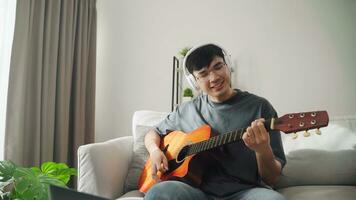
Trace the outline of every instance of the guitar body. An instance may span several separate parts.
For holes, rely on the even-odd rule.
[[[209,139],[211,134],[211,129],[208,125],[204,125],[190,133],[185,133],[181,131],[174,131],[165,136],[161,142],[160,149],[164,152],[168,160],[169,170],[163,174],[160,172],[157,173],[158,178],[162,181],[169,180],[179,180],[194,185],[198,186],[201,182],[202,169],[201,168],[203,165],[199,162],[199,158],[195,159],[195,154],[185,157],[181,159],[179,154],[183,148],[187,145],[197,143]],[[142,192],[147,192],[156,182],[151,175],[152,162],[148,159],[141,174],[139,181],[139,190]]]

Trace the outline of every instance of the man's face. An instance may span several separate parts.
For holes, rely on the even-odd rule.
[[[203,67],[200,71],[194,71],[193,73],[201,90],[209,95],[214,102],[219,102],[227,100],[231,95],[233,91],[230,85],[231,81],[230,76],[230,72],[227,66],[224,61],[222,57],[215,56],[211,63],[207,67]]]

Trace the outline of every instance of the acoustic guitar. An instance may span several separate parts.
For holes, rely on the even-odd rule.
[[[170,180],[180,180],[188,183],[194,186],[198,186],[201,182],[202,170],[201,170],[204,165],[204,161],[200,158],[206,151],[241,140],[243,135],[247,128],[240,129],[211,137],[211,127],[207,125],[204,125],[189,133],[185,133],[181,131],[173,131],[166,135],[161,141],[160,148],[164,153],[168,161],[168,169],[165,173],[157,172],[157,176],[161,181]],[[267,131],[276,130],[286,133],[294,133],[293,139],[297,136],[296,132],[305,131],[304,136],[306,137],[311,134],[307,130],[316,129],[316,134],[321,135],[319,128],[327,126],[329,121],[328,115],[326,111],[312,111],[314,112],[290,113],[278,118],[274,118],[267,120],[265,120],[264,125]],[[139,179],[139,190],[142,192],[147,192],[156,182],[151,175],[151,162],[148,158]]]

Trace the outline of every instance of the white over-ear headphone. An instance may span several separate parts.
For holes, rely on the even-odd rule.
[[[186,63],[187,59],[189,56],[191,54],[197,49],[203,46],[210,45],[214,45],[222,49],[223,55],[224,55],[224,59],[230,72],[233,72],[233,68],[231,60],[231,57],[225,49],[218,45],[213,43],[206,43],[208,44],[204,44],[196,46],[190,49],[185,56],[183,62],[183,70],[184,76],[185,76],[188,83],[191,87],[193,89],[196,91],[199,91],[200,89],[193,74],[191,74],[187,68]]]

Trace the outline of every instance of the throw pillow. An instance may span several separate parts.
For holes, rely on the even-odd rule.
[[[284,168],[280,179],[276,186],[277,188],[281,188],[290,186],[307,185],[352,185],[356,184],[356,132],[340,125],[331,123],[328,127],[322,128],[322,135],[320,136],[315,135],[305,138],[301,135],[299,139],[292,141],[292,138],[284,138],[283,144],[284,144],[287,161],[287,163]]]
[[[132,160],[127,175],[124,186],[124,191],[125,193],[133,190],[137,190],[138,188],[138,183],[140,175],[143,169],[145,163],[148,158],[149,154],[145,147],[144,142],[144,138],[147,132],[153,128],[152,126],[137,125],[135,129],[135,133],[136,137],[134,139],[134,143]]]

